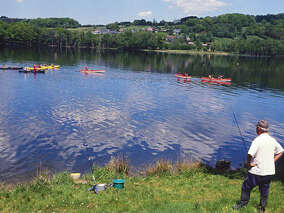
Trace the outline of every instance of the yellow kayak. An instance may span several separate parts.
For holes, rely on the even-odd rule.
[[[59,69],[60,67],[60,65],[50,65],[48,66],[40,66],[47,69]]]
[[[33,68],[35,67],[24,67],[24,70],[28,71],[37,70],[45,70],[48,68],[37,67]]]
[[[53,65],[49,66],[45,66],[35,67],[36,68],[32,67],[26,67],[23,69],[28,70],[35,70],[33,69],[37,70],[41,70],[54,69],[59,69],[60,67],[60,65],[56,65],[52,66]]]

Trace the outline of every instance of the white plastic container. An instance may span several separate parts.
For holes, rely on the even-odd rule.
[[[96,187],[96,192],[104,191],[106,188],[107,184],[97,184]]]

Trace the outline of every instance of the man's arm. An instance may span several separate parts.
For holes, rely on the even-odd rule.
[[[281,157],[284,152],[282,152],[280,153],[276,155],[275,154],[274,161],[275,162]]]
[[[254,163],[252,163],[252,161],[253,157],[249,154],[248,153],[247,160],[247,166],[249,169],[255,166],[257,165]]]

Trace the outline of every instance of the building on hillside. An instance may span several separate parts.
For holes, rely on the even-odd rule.
[[[188,45],[195,45],[194,42],[188,41],[190,42],[187,42]]]
[[[145,31],[149,32],[153,32],[153,28],[151,27],[149,27],[145,29],[147,30]]]
[[[169,35],[168,34],[167,39],[170,43],[171,42],[175,39],[175,36]]]
[[[162,28],[158,31],[161,32],[168,32],[168,29],[164,28]]]
[[[181,29],[174,29],[173,32],[174,35],[177,35],[181,33]]]
[[[97,29],[99,30],[95,30],[91,32],[96,35],[107,34],[116,34],[121,33],[117,31],[113,31],[108,29]]]

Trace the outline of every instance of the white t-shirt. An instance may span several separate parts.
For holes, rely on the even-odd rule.
[[[262,133],[262,134],[256,137],[253,141],[248,152],[248,154],[252,156],[252,163],[256,163],[256,166],[251,168],[249,171],[249,173],[262,176],[270,175],[274,175],[275,173],[275,169],[274,156],[284,151],[280,144],[272,137],[268,134],[266,133]]]

